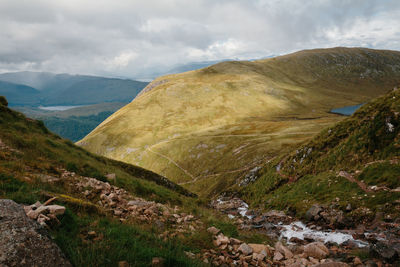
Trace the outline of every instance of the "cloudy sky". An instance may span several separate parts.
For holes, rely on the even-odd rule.
[[[131,77],[144,77],[146,73],[168,69],[173,66],[190,62],[226,59],[251,59],[283,54],[303,49],[340,46],[360,46],[374,48],[400,50],[400,0],[196,0],[18,0],[0,0],[0,72],[25,70],[46,71]]]

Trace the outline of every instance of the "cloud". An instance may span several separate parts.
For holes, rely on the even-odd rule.
[[[145,1],[71,0],[19,0],[0,0],[0,71],[31,70],[134,77],[143,76],[153,71],[159,71],[180,63],[231,58],[246,59],[282,54],[303,49],[338,46],[365,46],[375,48],[400,50],[400,2],[396,0],[312,0],[308,1],[292,0],[193,0],[189,1],[179,0],[162,1],[150,0]]]

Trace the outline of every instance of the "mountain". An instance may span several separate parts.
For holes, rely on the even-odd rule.
[[[27,86],[8,82],[0,81],[0,95],[7,95],[9,102],[14,104],[17,105],[37,105],[38,103],[37,99],[39,98],[40,92],[34,88]]]
[[[149,83],[125,79],[110,78],[82,75],[57,74],[42,72],[29,72],[6,73],[0,74],[0,81],[10,82],[16,84],[30,86],[39,91],[39,94],[30,96],[32,105],[42,105],[46,106],[53,105],[79,105],[96,104],[106,102],[129,102]],[[10,105],[21,105],[18,101],[14,103],[13,96],[6,92],[3,94],[9,99]]]
[[[240,191],[243,197],[255,205],[267,209],[290,210],[300,216],[304,216],[309,208],[316,203],[328,206],[333,204],[338,208],[347,212],[349,216],[357,217],[363,219],[373,219],[383,213],[388,218],[399,218],[400,178],[400,90],[396,89],[364,105],[350,117],[334,125],[323,130],[310,140],[295,149],[291,152],[281,156],[265,166],[261,166],[252,178],[244,182],[240,186],[236,185],[234,191]]]
[[[54,92],[47,90],[47,95],[43,96],[43,102],[47,105],[80,105],[95,104],[105,102],[123,102],[128,103],[149,83],[129,80],[95,77],[97,78],[78,82],[62,90],[58,90]]]
[[[400,81],[400,52],[359,48],[340,48],[307,50],[283,56],[250,62],[244,61],[236,61],[224,62],[199,70],[157,78],[144,89],[134,100],[107,119],[78,144],[86,149],[97,154],[142,166],[165,176],[196,193],[209,196],[219,193],[234,184],[242,177],[261,164],[271,161],[283,153],[290,152],[292,148],[305,141],[309,140],[323,128],[331,126],[345,117],[330,113],[330,109],[364,103],[384,93]]]

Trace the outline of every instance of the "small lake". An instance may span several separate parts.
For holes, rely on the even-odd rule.
[[[48,107],[40,106],[38,107],[39,109],[51,111],[63,111],[78,107],[81,107],[85,105],[79,105],[77,106],[46,106]]]
[[[347,116],[351,116],[355,111],[361,107],[364,103],[362,104],[351,106],[347,106],[339,108],[333,109],[330,112]]]

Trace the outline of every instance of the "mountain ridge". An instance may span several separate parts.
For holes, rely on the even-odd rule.
[[[203,69],[179,74],[159,77],[151,83],[129,104],[116,112],[78,143],[93,152],[113,158],[147,167],[172,179],[193,191],[207,195],[213,195],[232,184],[247,171],[255,167],[260,162],[266,162],[295,145],[315,135],[319,130],[343,119],[341,116],[329,113],[332,108],[359,104],[385,93],[388,88],[392,88],[400,80],[400,52],[357,48],[335,48],[294,53],[289,55],[253,62],[233,61],[220,63]]]

